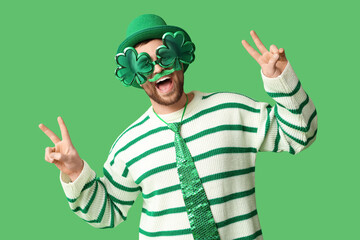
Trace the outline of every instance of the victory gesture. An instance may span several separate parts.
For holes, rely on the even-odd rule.
[[[62,118],[58,116],[58,123],[61,129],[62,141],[59,137],[43,124],[39,124],[39,128],[46,134],[55,145],[55,147],[47,147],[45,150],[45,159],[47,162],[54,163],[59,169],[62,172],[69,176],[72,182],[76,180],[76,179],[80,174],[82,170],[83,166],[83,161],[74,147],[72,143],[66,126]]]
[[[278,49],[275,45],[270,45],[270,51],[268,51],[259,38],[253,29],[250,33],[255,43],[261,54],[260,54],[253,48],[249,44],[246,40],[241,40],[244,47],[253,58],[258,62],[262,69],[263,74],[267,77],[274,78],[278,76],[282,73],[286,66],[288,62],[286,58],[285,53],[283,48]]]

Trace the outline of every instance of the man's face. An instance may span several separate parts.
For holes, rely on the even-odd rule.
[[[184,79],[183,70],[179,70],[172,73],[168,75],[162,77],[158,80],[154,82],[147,81],[143,84],[141,86],[145,91],[152,101],[154,101],[158,104],[168,106],[174,104],[179,101],[184,91],[183,92]],[[153,61],[157,60],[156,54],[156,50],[160,45],[164,45],[161,39],[154,39],[144,44],[142,44],[136,47],[135,48],[138,53],[145,52],[149,54]],[[149,79],[153,78],[155,75],[160,73],[165,70],[160,65],[156,64],[154,68],[154,72],[147,78]]]

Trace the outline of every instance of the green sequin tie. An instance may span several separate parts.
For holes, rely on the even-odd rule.
[[[155,113],[162,121],[166,123],[171,130],[175,133],[175,139],[174,143],[176,152],[176,159],[178,175],[188,217],[192,233],[195,240],[219,240],[220,238],[210,207],[210,205],[198,174],[197,170],[190,152],[184,140],[180,134],[180,129],[182,121],[174,123],[167,123],[163,120]],[[185,111],[186,105],[185,106],[183,116]]]

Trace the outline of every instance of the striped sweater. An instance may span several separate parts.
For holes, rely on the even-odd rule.
[[[240,94],[232,93],[204,93],[193,90],[194,98],[188,105],[184,116],[181,133],[192,155],[207,196],[221,239],[263,239],[255,202],[255,161],[257,152],[262,151],[280,152],[285,151],[295,154],[308,147],[315,139],[317,128],[317,114],[312,101],[304,91],[289,63],[282,74],[276,78],[268,78],[262,74],[265,90],[276,102],[275,107],[263,102],[258,102]],[[193,239],[177,174],[173,132],[155,115],[151,106],[147,111],[118,137],[111,148],[103,169],[104,176],[99,178],[86,162],[80,176],[72,183],[66,174],[60,173],[60,180],[71,208],[76,214],[94,227],[103,228],[112,228],[126,219],[128,212],[140,192],[144,200],[139,231],[139,239],[166,239],[184,240]],[[179,122],[184,109],[168,114],[159,116],[167,122]]]

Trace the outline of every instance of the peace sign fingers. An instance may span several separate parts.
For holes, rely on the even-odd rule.
[[[271,45],[269,52],[266,47],[265,47],[258,36],[255,31],[251,30],[250,34],[259,51],[259,52],[252,47],[250,45],[246,40],[242,40],[242,44],[247,51],[257,62],[261,66],[262,72],[264,75],[270,78],[274,78],[278,76],[282,73],[286,66],[288,62],[285,56],[285,53],[283,48],[278,49],[275,45]]]
[[[263,44],[258,36],[254,30],[251,30],[250,34],[251,34],[253,40],[259,50],[261,54],[258,53],[246,40],[242,40],[242,43],[244,47],[253,58],[257,61],[260,66],[264,63],[264,59],[262,56],[269,52]]]
[[[67,141],[71,142],[70,136],[66,126],[62,118],[59,115],[58,120],[57,118],[59,124],[62,136],[62,139]]]
[[[70,143],[71,143],[71,141],[69,133],[65,124],[62,118],[59,116],[57,120],[60,127],[62,138],[62,140],[64,140]],[[43,124],[39,124],[39,128],[47,135],[54,144],[61,142],[61,139],[53,132]]]
[[[43,124],[39,124],[39,128],[49,137],[51,141],[55,144],[59,143],[61,141],[58,136],[54,133],[48,128]]]
[[[61,130],[62,140],[48,128],[43,124],[39,124],[39,128],[48,136],[55,145],[55,147],[47,147],[45,150],[45,159],[47,162],[55,164],[58,169],[62,172],[70,177],[71,181],[75,181],[80,174],[82,170],[84,165],[84,161],[80,157],[74,146],[72,144],[70,138],[69,133],[63,119],[59,116],[57,119]]]
[[[262,64],[261,59],[261,55],[249,44],[246,40],[242,40],[242,43],[244,47],[248,52],[260,65]]]
[[[260,39],[254,30],[251,30],[250,35],[252,36],[253,40],[255,43],[261,54],[265,54],[267,51],[268,53],[268,51],[261,41]]]

